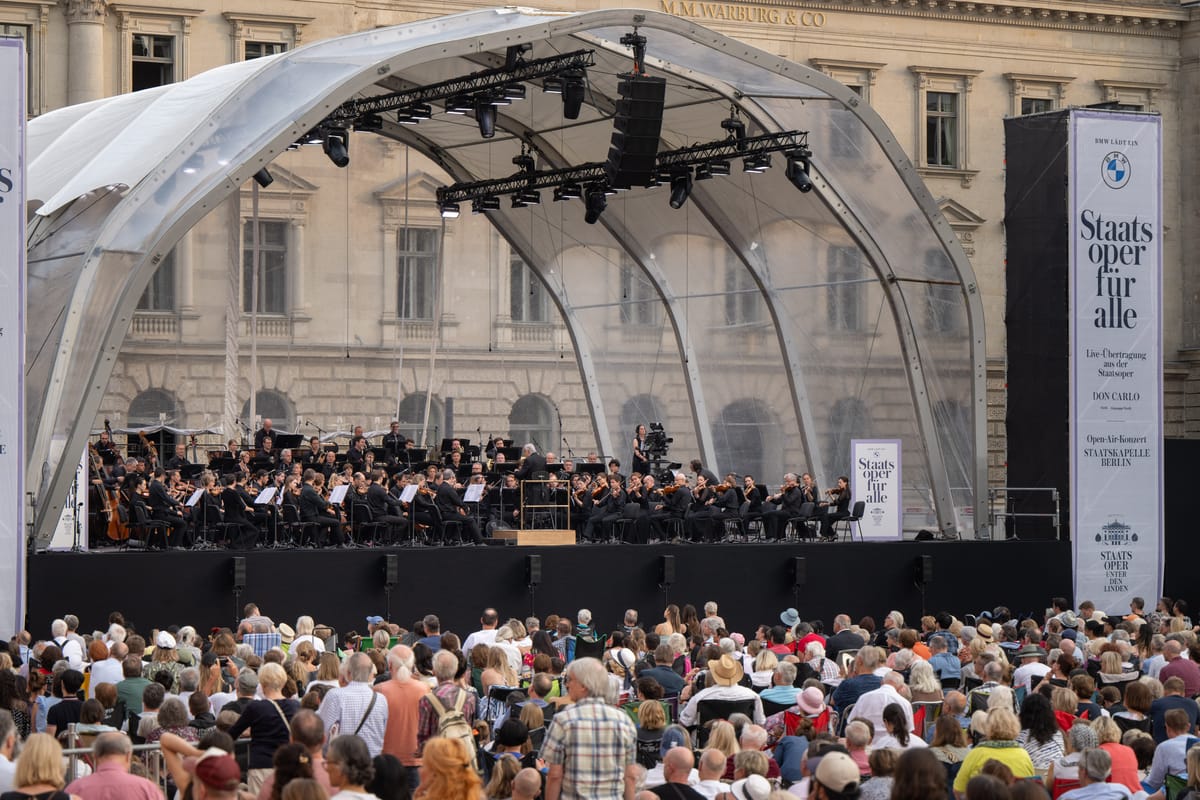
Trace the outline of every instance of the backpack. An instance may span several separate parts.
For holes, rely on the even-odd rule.
[[[453,708],[447,709],[443,706],[439,698],[432,692],[427,696],[438,718],[436,737],[456,739],[462,742],[466,748],[471,763],[477,766],[477,751],[473,728],[467,723],[462,710],[467,696],[466,692],[460,689],[458,696]]]

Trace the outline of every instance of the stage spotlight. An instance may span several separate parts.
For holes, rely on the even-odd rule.
[[[567,119],[578,119],[580,114],[585,95],[584,71],[580,70],[568,70],[563,73],[564,84],[562,93],[563,103],[563,116]]]
[[[383,119],[381,115],[372,113],[370,114],[365,114],[355,121],[354,126],[355,130],[370,132],[381,131],[383,128]]]
[[[554,191],[554,202],[577,199],[583,196],[583,190],[580,184],[575,182],[567,182],[558,187]]]
[[[771,158],[769,153],[763,153],[758,155],[746,157],[743,161],[743,169],[745,173],[756,174],[760,174],[771,168]]]
[[[518,173],[531,173],[535,171],[535,161],[533,157],[527,150],[523,149],[522,152],[512,158],[512,162],[518,169]]]
[[[729,161],[725,160],[715,160],[707,163],[712,176],[729,176],[731,173],[731,166]]]
[[[402,109],[397,112],[397,120],[399,124],[414,125],[418,124],[422,121],[431,119],[432,115],[432,107],[427,104],[415,104]]]
[[[595,224],[608,205],[603,185],[590,184],[588,188],[585,200],[585,210],[584,221],[588,224]]]
[[[686,170],[672,174],[671,179],[671,193],[669,203],[673,209],[679,209],[688,201],[693,184],[693,180],[690,170]]]
[[[809,174],[810,163],[807,157],[799,154],[788,154],[786,170],[786,176],[801,193],[809,193],[813,188],[813,184]]]
[[[739,151],[744,149],[744,141],[746,137],[746,127],[744,121],[741,120],[736,106],[731,105],[729,117],[721,121],[721,128],[727,132],[729,138],[736,139]]]
[[[475,106],[475,114],[481,137],[487,139],[493,138],[495,134],[496,110],[486,95],[482,94],[476,97]]]
[[[469,95],[463,94],[458,94],[448,99],[445,104],[445,113],[455,115],[464,115],[474,109],[474,103]]]
[[[511,203],[510,205],[512,209],[518,209],[525,208],[527,204],[523,200],[521,191],[511,195]]]
[[[540,194],[539,190],[527,189],[520,192],[519,195],[525,205],[540,205]]]
[[[488,196],[475,199],[472,203],[472,213],[477,214],[482,212],[499,210],[501,206],[499,197],[493,196]]]
[[[263,188],[267,187],[272,183],[274,179],[267,167],[263,167],[253,175],[253,178],[258,185]]]
[[[520,63],[524,62],[524,54],[532,51],[533,47],[532,43],[522,43],[508,46],[506,50],[505,69],[510,70]]]
[[[508,84],[503,87],[503,94],[510,100],[522,100],[526,99],[527,91],[524,84],[516,83],[514,84]]]
[[[324,152],[337,167],[344,168],[349,164],[350,159],[348,151],[348,132],[344,129],[331,129],[325,136],[323,144]]]
[[[562,94],[564,86],[563,79],[559,76],[548,76],[543,79],[542,88],[543,93],[558,94]]]
[[[454,219],[460,217],[460,208],[458,203],[443,203],[438,206],[442,217],[448,219]]]
[[[695,180],[707,180],[713,177],[710,164],[706,163],[700,163],[695,168]]]

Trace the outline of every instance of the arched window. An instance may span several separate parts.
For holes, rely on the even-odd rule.
[[[151,389],[139,393],[130,404],[127,419],[128,428],[149,428],[161,426],[181,427],[182,415],[173,393],[160,389]],[[164,460],[172,455],[176,441],[175,435],[165,430],[155,434],[150,434],[149,438],[157,447],[161,456]],[[130,454],[137,454],[141,452],[137,436],[128,436]]]
[[[256,393],[255,414],[261,419],[271,419],[273,429],[282,432],[296,432],[296,426],[294,406],[286,396],[279,392],[272,390],[260,390]],[[251,427],[259,427],[258,422],[250,419],[250,404],[248,399],[242,407],[241,418],[244,423]]]
[[[850,443],[853,438],[866,438],[869,434],[869,415],[865,404],[856,398],[843,398],[834,404],[830,413],[830,437],[825,459],[825,468],[831,472],[826,476],[818,476],[818,480],[825,480],[830,486],[838,475],[851,475],[851,462]]]
[[[744,399],[729,404],[721,412],[713,427],[713,435],[716,452],[717,464],[708,466],[721,478],[725,472],[733,471],[740,475],[751,474],[761,483],[778,479],[778,458],[771,455],[779,449],[773,444],[773,432],[778,430],[773,413],[760,400]]]
[[[444,404],[437,398],[432,397],[429,407],[429,419],[426,435],[422,438],[425,416],[426,396],[424,392],[407,395],[399,406],[398,420],[400,424],[400,432],[409,439],[415,442],[414,447],[420,447],[427,442],[434,448],[440,446],[440,437],[446,432]]]
[[[652,395],[644,393],[629,398],[622,406],[620,414],[621,435],[631,441],[637,425],[663,421],[665,414],[659,401]]]
[[[522,446],[526,443],[534,443],[540,452],[553,451],[557,449],[558,436],[557,429],[557,416],[553,404],[546,398],[540,395],[530,394],[520,398],[513,404],[509,417],[509,436],[514,440],[515,446]]]

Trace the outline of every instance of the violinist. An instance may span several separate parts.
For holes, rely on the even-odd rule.
[[[815,481],[810,473],[804,472],[801,477],[801,482],[800,486],[803,503],[809,502],[817,504],[821,501],[819,489]]]
[[[239,455],[239,459],[236,470],[248,476],[251,472],[251,459],[253,454],[247,450],[241,452]]]
[[[470,536],[473,544],[482,546],[483,540],[477,523],[468,513],[466,506],[461,500],[454,482],[455,476],[454,470],[448,468],[443,470],[437,483],[435,502],[442,518],[443,524],[447,521],[452,520],[460,523],[465,534]]]
[[[436,492],[433,488],[429,487],[424,479],[419,476],[404,473],[400,479],[401,491],[412,482],[417,482],[418,489],[413,498],[408,514],[411,523],[415,525],[424,525],[432,534],[431,540],[418,543],[423,544],[441,544],[445,541],[443,521],[435,503]]]
[[[836,541],[836,535],[833,530],[833,525],[838,520],[850,518],[850,511],[851,491],[849,487],[849,479],[845,476],[840,476],[837,480],[836,487],[826,491],[827,500],[821,502],[821,535],[822,541]]]
[[[684,520],[688,509],[692,502],[692,494],[687,483],[687,477],[684,473],[680,472],[675,474],[673,485],[662,489],[662,502],[655,507],[651,514],[652,543],[657,540],[665,541],[669,537],[665,520],[672,519]]]
[[[784,475],[783,484],[779,492],[768,497],[766,501],[775,505],[774,510],[764,512],[762,518],[765,536],[769,540],[778,541],[784,533],[789,519],[800,516],[800,510],[803,503],[796,473],[789,473]]]
[[[166,546],[171,547],[182,547],[186,539],[187,522],[184,516],[182,503],[170,494],[166,482],[166,472],[161,468],[156,468],[153,474],[153,479],[149,485],[148,502],[155,520],[167,522],[170,530],[166,535]]]
[[[732,473],[725,475],[725,481],[714,488],[714,497],[711,502],[712,516],[710,527],[711,540],[719,540],[724,538],[725,530],[725,520],[737,517],[740,505],[737,492],[737,476]]]
[[[696,478],[696,486],[693,492],[692,503],[685,517],[685,527],[687,538],[693,542],[709,541],[711,534],[711,526],[714,514],[712,507],[717,495],[716,486],[709,483],[708,479],[703,472],[698,472]]]
[[[648,543],[652,534],[651,518],[653,513],[660,507],[663,500],[663,495],[658,489],[653,475],[647,474],[641,477],[641,488],[640,493],[642,500],[635,525],[635,535],[634,539],[636,543]]]
[[[331,543],[339,547],[343,542],[343,537],[340,518],[321,493],[325,483],[325,476],[312,470],[306,470],[303,476],[303,482],[299,500],[301,521],[318,526],[318,530],[314,532],[314,540],[318,547]]]
[[[742,520],[742,531],[748,531],[750,521],[761,520],[765,493],[762,488],[758,486],[752,475],[744,475],[743,480],[742,496],[743,501],[739,509],[739,514]]]
[[[570,517],[578,538],[582,537],[593,508],[592,492],[589,487],[587,475],[581,473],[573,476],[572,481],[573,487],[570,500],[571,506]]]
[[[613,526],[622,516],[624,507],[627,501],[625,493],[622,488],[622,480],[619,474],[609,474],[607,485],[607,490],[603,497],[597,502],[585,528],[584,535],[584,541],[593,542],[611,538]]]
[[[385,524],[387,528],[385,543],[390,544],[398,542],[409,522],[404,516],[400,503],[386,491],[386,472],[381,469],[375,469],[371,474],[371,480],[365,491],[365,501],[371,511],[372,521]]]
[[[633,529],[633,543],[643,543],[647,540],[641,537],[642,526],[638,522],[649,515],[649,504],[643,489],[643,476],[637,472],[633,472],[627,482],[626,495],[626,503],[622,512],[622,518],[632,521],[632,525],[627,527]]]
[[[238,491],[239,476],[235,474],[225,475],[223,489],[220,496],[224,514],[223,521],[227,524],[237,526],[237,530],[229,535],[228,546],[233,549],[252,549],[258,544],[259,530],[252,520],[253,506],[247,503],[243,494]]]

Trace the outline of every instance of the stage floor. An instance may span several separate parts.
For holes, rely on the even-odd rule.
[[[1005,604],[1015,613],[1041,613],[1053,595],[1071,595],[1071,548],[1066,541],[936,542],[667,545],[578,545],[555,547],[382,548],[339,550],[297,550],[38,553],[28,562],[28,626],[35,638],[48,636],[51,619],[74,612],[86,631],[105,628],[108,613],[118,609],[143,633],[157,626],[192,624],[199,630],[237,623],[241,604],[252,601],[278,623],[306,613],[341,632],[366,631],[365,616],[381,614],[406,627],[427,613],[438,613],[445,629],[465,634],[475,630],[482,607],[495,606],[504,618],[572,614],[587,606],[602,631],[619,627],[625,608],[636,608],[644,625],[658,624],[666,602],[697,605],[714,599],[730,627],[750,635],[758,623],[776,623],[782,610],[795,605],[803,619],[823,619],[828,627],[836,613],[873,616],[878,623],[894,607],[915,621],[923,611],[947,610],[962,615]],[[396,555],[401,579],[389,597],[384,584],[386,555]],[[540,556],[542,582],[531,591],[526,582],[527,557]],[[932,557],[932,579],[923,592],[915,579],[921,555]],[[246,588],[236,597],[233,588],[234,558],[245,558]],[[675,578],[669,587],[661,585],[665,556],[674,557]],[[802,576],[799,587],[794,579],[798,557]]]

